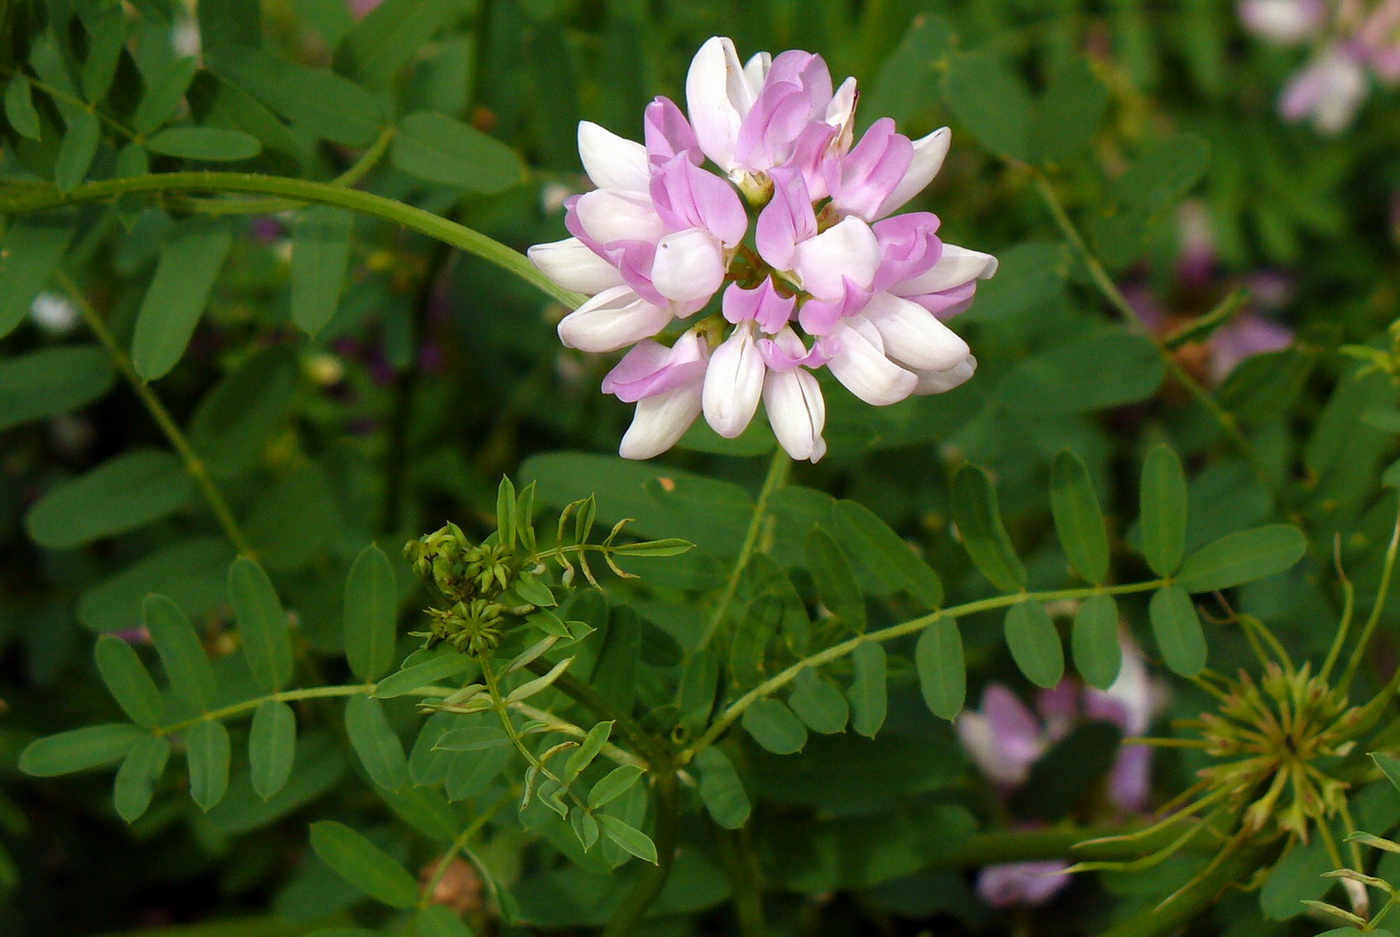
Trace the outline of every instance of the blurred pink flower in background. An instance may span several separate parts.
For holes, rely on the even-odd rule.
[[[1336,135],[1350,126],[1369,92],[1372,76],[1389,86],[1400,80],[1400,0],[1383,0],[1372,5],[1361,0],[1346,0],[1330,6],[1322,0],[1242,0],[1237,9],[1245,29],[1267,41],[1286,46],[1312,43],[1310,60],[1287,82],[1279,97],[1279,113],[1290,122],[1309,121],[1320,134]]]
[[[1082,720],[1111,722],[1127,737],[1143,735],[1164,702],[1164,688],[1149,676],[1138,646],[1125,634],[1121,636],[1122,666],[1116,681],[1106,691],[1088,687],[1070,678],[1038,694],[1034,711],[1005,686],[992,683],[985,688],[979,710],[966,710],[955,720],[955,729],[964,748],[982,773],[993,782],[1002,798],[1010,797],[1026,783],[1033,765]],[[978,895],[995,907],[1046,902],[1069,883],[1068,862],[1052,860],[991,865],[980,870],[977,885]],[[1107,796],[1116,809],[1127,815],[1145,811],[1150,789],[1151,748],[1141,745],[1122,745],[1108,776]]]

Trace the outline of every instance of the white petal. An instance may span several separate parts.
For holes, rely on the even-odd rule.
[[[578,148],[585,171],[594,184],[600,188],[609,188],[644,193],[648,191],[650,173],[646,150],[642,144],[623,138],[592,122],[581,121],[578,128]]]
[[[703,229],[694,228],[664,236],[658,243],[650,278],[658,292],[672,301],[686,303],[707,299],[715,293],[723,283],[725,268],[723,251],[715,237]]]
[[[972,377],[975,372],[977,364],[975,357],[969,354],[964,360],[951,368],[935,371],[922,371],[917,373],[918,383],[913,393],[917,395],[928,395],[946,392],[964,383]]]
[[[665,451],[676,443],[699,415],[701,408],[701,383],[696,383],[641,400],[637,404],[634,418],[620,444],[619,455],[629,459],[648,459]]]
[[[837,89],[827,107],[825,115],[825,122],[839,129],[839,133],[831,145],[833,151],[842,155],[850,149],[853,142],[854,126],[854,118],[858,95],[855,79],[848,77]]]
[[[939,262],[923,275],[892,286],[890,292],[903,296],[911,296],[942,291],[963,285],[976,279],[988,279],[995,273],[998,265],[997,258],[989,254],[970,250],[944,242]]]
[[[740,325],[731,336],[714,351],[705,374],[702,404],[706,421],[721,437],[734,438],[741,434],[748,426],[756,410],[763,387],[766,368],[759,354],[754,335],[753,323]]]
[[[732,41],[725,37],[713,37],[704,43],[693,59],[686,79],[686,90],[688,114],[701,150],[726,172],[735,168],[734,151],[742,119],[752,106],[754,94],[741,67]]]
[[[619,240],[657,241],[665,234],[664,228],[648,196],[611,189],[598,189],[581,196],[575,205],[578,220],[590,237],[603,244]]]
[[[749,106],[743,106],[745,115],[752,103],[757,97],[765,82],[772,63],[772,55],[767,52],[759,52],[752,56],[744,65],[743,73],[748,92],[747,102]]]
[[[914,151],[912,163],[903,178],[881,204],[876,216],[882,218],[896,211],[929,185],[942,166],[950,145],[950,129],[945,127],[913,142]]]
[[[869,289],[880,260],[880,249],[874,233],[864,221],[851,217],[797,245],[794,266],[804,290],[822,299],[833,300],[841,298],[844,292],[843,278],[849,278],[863,289]]]
[[[841,321],[830,334],[838,345],[836,353],[828,363],[828,367],[836,378],[861,400],[875,406],[889,405],[905,399],[913,392],[917,384],[917,376],[891,362],[884,354],[880,337],[871,324],[856,316]]]
[[[606,260],[596,254],[575,237],[558,241],[534,245],[526,253],[533,264],[551,280],[564,288],[591,295],[612,287],[622,285],[624,281],[616,268]]]
[[[885,351],[892,359],[915,371],[942,371],[955,366],[967,357],[970,350],[965,341],[920,305],[887,293],[881,293],[874,296],[860,314],[874,324],[883,339]]]
[[[770,424],[779,443],[792,458],[817,462],[826,453],[827,447],[822,435],[826,415],[823,397],[818,383],[814,377],[804,369],[798,368],[785,372],[769,372],[764,382],[763,399]]]
[[[558,333],[564,345],[593,353],[614,351],[655,335],[671,321],[670,310],[645,302],[627,285],[604,290],[561,320],[558,326]]]

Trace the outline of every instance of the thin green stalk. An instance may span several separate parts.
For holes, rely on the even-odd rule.
[[[457,836],[439,861],[427,883],[422,888],[418,904],[418,908],[426,908],[432,904],[432,897],[445,876],[448,869],[458,853],[462,851],[475,835],[502,810],[514,801],[514,792],[508,792],[484,810]]]
[[[743,571],[755,551],[767,517],[768,504],[774,492],[784,485],[790,473],[792,460],[781,446],[776,446],[753,510],[749,525],[739,553],[716,606],[698,643],[696,650],[706,647],[723,625],[734,597]]]
[[[680,809],[679,781],[673,764],[653,765],[654,820],[650,834],[657,851],[657,864],[645,869],[631,891],[616,908],[602,931],[602,937],[630,937],[664,887],[671,872],[677,847]]]
[[[1243,886],[1254,872],[1272,862],[1280,847],[1277,840],[1261,843],[1246,842],[1237,839],[1223,846],[1224,855],[1204,874],[1192,880],[1169,899],[1120,922],[1102,933],[1099,937],[1159,937],[1176,932],[1217,900],[1226,888]]]
[[[256,553],[219,490],[209,475],[205,462],[194,450],[188,439],[150,386],[136,372],[128,355],[117,342],[104,321],[71,276],[60,268],[54,275],[56,282],[74,300],[85,320],[116,366],[126,379],[182,460],[185,470],[193,479],[227,537],[239,553],[251,559],[256,559]]]
[[[566,672],[556,679],[551,687],[564,693],[603,720],[613,720],[615,736],[627,742],[650,765],[654,766],[670,760],[671,753],[665,744],[648,733],[636,721],[616,707],[589,684],[578,679]],[[542,659],[538,659],[527,665],[527,669],[541,676],[549,672],[553,665]]]
[[[263,703],[269,701],[288,702],[302,700],[352,696],[364,694],[374,694],[378,684],[362,683],[360,684],[324,686],[281,691],[247,700],[218,709],[207,711],[193,718],[168,725],[155,727],[152,731],[157,735],[167,735],[183,731],[203,722],[215,721],[256,709]],[[409,692],[414,695],[425,697],[446,697],[457,691],[454,687],[424,686]]]
[[[180,207],[210,215],[254,214],[273,214],[294,209],[302,205],[299,201],[281,198],[212,200],[191,197],[180,199]],[[351,166],[330,181],[330,185],[352,187],[364,179],[384,157],[396,133],[396,126],[390,125],[384,128],[376,139]]]
[[[792,681],[804,670],[817,667],[853,653],[857,647],[866,642],[883,642],[919,632],[943,618],[956,618],[1030,601],[1051,602],[1073,599],[1082,599],[1101,594],[1120,595],[1151,591],[1168,585],[1169,579],[1158,579],[1146,582],[1103,587],[1097,586],[1052,591],[1011,594],[973,601],[950,607],[892,626],[858,635],[796,662],[758,685],[729,705],[708,730],[683,753],[680,760],[683,765],[696,753],[714,742],[755,702],[771,695]]]
[[[1348,692],[1369,644],[1370,639],[1381,617],[1394,573],[1398,549],[1400,549],[1400,506],[1398,506],[1396,522],[1385,555],[1383,570],[1373,608],[1362,630],[1347,666],[1339,683],[1340,690],[1344,693]]]
[[[712,823],[714,837],[726,876],[730,884],[735,911],[741,937],[769,937],[769,930],[763,906],[762,874],[753,848],[751,833],[747,827],[729,831]]]
[[[1130,326],[1151,340],[1165,368],[1190,396],[1210,414],[1239,451],[1249,462],[1259,478],[1277,493],[1278,483],[1273,474],[1262,461],[1247,438],[1242,433],[1234,416],[1220,405],[1208,391],[1190,375],[1176,358],[1150,331],[1087,244],[1065,210],[1047,177],[1038,170],[1032,170],[1036,188],[1056,224],[1089,274],[1096,287],[1108,302]]]
[[[172,172],[85,183],[65,193],[52,188],[0,196],[0,215],[24,215],[79,204],[112,200],[127,195],[158,194],[173,192],[238,193],[280,196],[300,202],[333,205],[384,219],[436,239],[481,258],[524,280],[571,309],[583,303],[584,297],[556,285],[537,270],[523,254],[475,230],[412,205],[364,191],[330,183],[259,174],[224,172]]]

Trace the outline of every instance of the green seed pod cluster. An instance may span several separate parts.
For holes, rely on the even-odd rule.
[[[426,610],[430,623],[430,631],[416,633],[425,636],[427,648],[447,642],[460,651],[475,656],[489,654],[499,644],[502,629],[512,624],[522,615],[534,610],[534,606],[522,604],[514,594],[507,594],[518,581],[519,561],[510,548],[499,543],[473,544],[455,524],[449,523],[439,530],[407,543],[403,552],[417,576],[434,584],[447,600],[447,607]]]

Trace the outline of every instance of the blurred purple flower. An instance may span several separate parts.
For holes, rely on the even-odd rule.
[[[1246,29],[1261,37],[1283,45],[1294,45],[1319,35],[1326,21],[1328,12],[1325,0],[1242,0],[1238,5],[1239,16]]]
[[[1118,677],[1107,690],[1098,690],[1068,678],[1038,694],[1034,712],[1006,687],[992,683],[984,691],[980,710],[966,710],[956,718],[955,730],[974,763],[995,785],[1004,799],[1024,785],[1035,762],[1084,719],[1110,722],[1129,737],[1143,734],[1163,704],[1163,689],[1149,675],[1138,646],[1125,634],[1120,637],[1122,664]],[[986,867],[978,874],[978,893],[995,907],[1043,903],[1068,884],[1067,864],[1053,861],[1000,864]],[[1151,749],[1138,745],[1121,746],[1108,778],[1108,799],[1123,813],[1141,813],[1146,807],[1150,783]]]
[[[1280,114],[1286,119],[1295,122],[1309,119],[1318,132],[1325,135],[1335,135],[1350,126],[1368,91],[1364,63],[1354,46],[1334,43],[1323,47],[1304,68],[1294,75],[1285,87],[1279,101]]]

